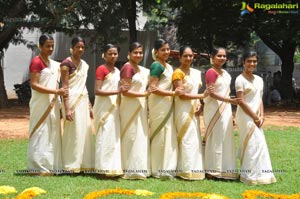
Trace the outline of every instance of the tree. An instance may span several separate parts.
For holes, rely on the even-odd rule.
[[[178,34],[178,38],[179,42],[190,45],[202,51],[210,51],[213,45],[226,46],[238,46],[249,47],[250,35],[252,31],[255,31],[265,44],[275,52],[281,59],[282,63],[281,68],[282,72],[281,89],[284,98],[291,98],[292,92],[292,78],[294,66],[293,60],[296,47],[300,45],[300,19],[297,14],[270,14],[267,10],[255,8],[253,12],[240,17],[240,10],[242,6],[241,1],[233,0],[229,1],[225,0],[200,0],[196,1],[170,0],[170,6],[174,8],[180,8],[180,13],[177,18]],[[288,3],[293,1],[276,1],[276,3]],[[271,2],[262,0],[261,3],[269,3]],[[253,8],[255,6],[248,4]]]
[[[175,23],[176,17],[178,12],[177,9],[174,9],[169,6],[170,1],[166,0],[162,1],[157,0],[155,1],[145,1],[144,4],[144,12],[147,16],[148,19],[144,29],[152,31],[157,31],[158,36],[165,39],[169,44],[171,49],[175,49],[178,48],[177,35],[176,36],[177,30],[177,26],[176,28]]]
[[[121,36],[120,32],[130,24],[131,40],[136,40],[136,29],[135,25],[136,9],[136,1],[131,0],[128,6],[121,7],[123,6],[120,4],[128,1],[94,0],[70,0],[66,1],[56,0],[43,1],[37,0],[26,1],[22,0],[0,0],[0,7],[0,61],[2,58],[3,50],[7,48],[9,43],[18,44],[22,43],[31,46],[30,43],[22,38],[22,32],[25,27],[32,31],[35,28],[40,28],[41,32],[46,32],[51,33],[58,31],[70,34],[80,34],[83,36],[88,36],[93,44],[102,45],[105,43],[113,43],[124,40]],[[7,107],[8,101],[4,81],[3,71],[1,65],[0,76],[0,107]]]
[[[53,32],[56,30],[64,30],[67,32],[72,32],[73,30],[68,29],[66,25],[69,27],[74,24],[70,23],[67,24],[63,21],[67,19],[72,15],[72,10],[70,8],[74,2],[58,3],[60,1],[49,1],[45,4],[42,4],[42,2],[37,0],[28,1],[20,0],[2,0],[0,3],[0,20],[1,24],[0,41],[0,61],[3,57],[3,51],[8,47],[9,43],[18,44],[22,43],[30,45],[27,41],[23,39],[22,34],[23,28],[27,27],[30,31],[35,27],[39,27],[42,31],[46,31]],[[7,107],[8,101],[4,82],[4,78],[3,71],[1,65],[0,76],[0,107]],[[73,14],[71,17],[77,16]]]

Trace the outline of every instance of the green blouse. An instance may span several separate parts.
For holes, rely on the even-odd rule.
[[[161,74],[164,72],[165,68],[161,63],[157,62],[153,62],[150,67],[150,76],[154,76],[155,77],[160,78]]]

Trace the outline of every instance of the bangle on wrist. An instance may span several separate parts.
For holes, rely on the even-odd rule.
[[[260,118],[256,119],[253,120],[256,122],[258,122],[262,119]]]
[[[175,91],[172,91],[172,96],[175,96]]]
[[[224,102],[225,102],[229,103],[230,99],[231,98],[224,98]]]

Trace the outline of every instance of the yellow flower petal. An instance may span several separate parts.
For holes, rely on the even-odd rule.
[[[17,193],[16,189],[14,187],[8,186],[0,186],[0,194],[6,194]]]
[[[150,196],[154,194],[154,193],[147,190],[144,190],[138,189],[136,190],[135,191],[135,195],[146,196]]]
[[[35,195],[39,195],[47,193],[46,192],[46,191],[38,187],[30,187],[32,188],[28,188],[24,190],[21,194],[29,191],[34,193]]]

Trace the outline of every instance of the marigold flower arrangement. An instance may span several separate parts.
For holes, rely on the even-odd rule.
[[[30,199],[34,197],[39,195],[47,193],[46,192],[46,191],[40,188],[36,187],[31,187],[26,189],[15,198],[16,199]],[[0,194],[6,194],[17,193],[16,189],[14,187],[8,186],[0,186]]]
[[[83,198],[86,199],[96,199],[100,197],[106,196],[111,194],[115,194],[132,195],[136,195],[145,196],[152,195],[155,193],[145,190],[136,189],[138,190],[132,190],[116,188],[117,189],[107,189],[105,190],[92,192],[88,194]]]
[[[262,191],[256,190],[247,190],[242,194],[243,198],[248,199],[258,199],[258,197],[261,198],[266,198],[283,199],[300,199],[300,194],[294,194],[290,195],[280,194],[267,193]]]
[[[6,194],[17,193],[16,189],[14,187],[8,186],[0,186],[0,196],[2,194]]]
[[[169,192],[161,195],[159,199],[167,199],[184,198],[194,198],[211,199],[230,199],[226,197],[221,195],[215,194],[211,194],[199,192],[192,193],[190,192]]]
[[[46,192],[46,191],[40,188],[36,187],[33,187],[26,189],[19,195],[14,199],[30,199],[34,197],[35,196],[42,195],[40,194],[45,194]]]

